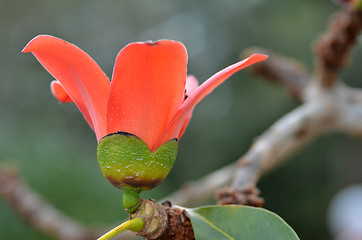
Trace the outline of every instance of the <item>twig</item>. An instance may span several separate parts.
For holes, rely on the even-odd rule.
[[[334,84],[337,78],[338,72],[340,68],[345,66],[348,61],[348,57],[349,51],[356,41],[362,27],[362,12],[349,8],[337,14],[330,23],[328,31],[318,39],[315,45],[316,58],[317,62],[317,69],[316,73],[319,75],[317,79],[322,86],[328,87]]]
[[[88,228],[64,215],[64,214],[52,206],[44,199],[37,194],[31,189],[27,185],[19,176],[17,169],[14,167],[2,166],[0,170],[0,196],[9,204],[19,217],[27,222],[37,230],[50,236],[57,239],[76,240],[88,240],[95,239],[98,234],[92,229]]]
[[[191,224],[191,220],[185,210],[177,207],[173,208],[168,200],[160,205],[152,200],[146,200],[142,199],[140,206],[135,213],[130,214],[130,219],[139,218],[143,219],[144,223],[143,229],[139,232],[137,234],[144,237],[149,240],[154,240],[158,239],[167,240],[194,240],[195,238],[193,229]]]
[[[215,190],[226,185],[230,181],[232,176],[236,169],[236,163],[232,163],[205,176],[197,180],[188,182],[184,184],[181,188],[172,194],[166,197],[163,201],[168,200],[172,202],[172,204],[188,207],[196,206],[200,204],[213,197]]]
[[[180,189],[171,195],[165,198],[178,205],[194,206],[210,198],[213,193],[219,188],[232,180],[232,184],[217,192],[217,198],[220,204],[226,204],[236,203],[248,205],[259,206],[263,203],[258,196],[259,192],[254,188],[260,177],[284,162],[290,155],[294,154],[300,149],[317,137],[330,132],[337,131],[343,132],[350,135],[362,136],[362,95],[362,91],[350,88],[342,84],[337,85],[332,89],[327,89],[319,88],[317,84],[311,82],[304,92],[305,103],[299,107],[287,114],[271,126],[267,131],[257,138],[249,151],[242,157],[238,160],[239,164],[237,169],[235,163],[229,165],[195,181],[187,183]]]
[[[296,87],[297,96],[302,97],[304,104],[287,114],[270,127],[262,136],[258,138],[249,151],[239,161],[239,166],[230,185],[218,191],[216,196],[220,204],[243,204],[260,206],[261,201],[255,186],[261,175],[280,165],[288,157],[313,139],[324,133],[339,131],[352,135],[362,135],[362,91],[346,87],[337,77],[338,70],[345,65],[350,48],[356,41],[357,36],[362,28],[362,13],[351,9],[340,13],[332,22],[329,33],[323,36],[316,44],[317,64],[317,73],[307,85],[299,84],[294,84],[289,72],[280,67],[280,58],[269,58],[273,62],[260,64],[253,69],[262,76],[285,84],[287,88],[291,85]]]
[[[42,197],[36,191],[30,187],[22,177],[17,167],[14,165],[3,163],[0,166],[0,196],[12,209],[18,216],[18,217],[26,222],[38,231],[55,239],[66,240],[94,240],[108,230],[106,229],[87,227],[81,224],[67,216]],[[136,235],[132,232],[128,231],[114,238],[114,240],[132,240]]]
[[[260,206],[260,202],[240,202],[240,194],[245,195],[244,191],[256,185],[261,175],[269,171],[279,165],[289,156],[309,142],[315,137],[325,132],[330,131],[333,127],[333,121],[331,121],[333,115],[332,108],[329,107],[327,102],[312,102],[301,106],[283,117],[274,124],[261,136],[257,139],[251,148],[239,161],[239,166],[235,174],[231,185],[227,188],[222,189],[218,191],[217,196],[219,200],[219,204],[245,204],[249,205]],[[256,192],[248,192],[255,197]],[[234,191],[230,191],[230,186],[233,190]]]
[[[279,85],[286,88],[289,94],[294,98],[301,98],[302,91],[308,83],[310,79],[309,73],[304,65],[300,62],[294,59],[285,57],[274,53],[265,49],[255,47],[251,47],[242,52],[241,57],[242,58],[256,52],[265,54],[269,56],[269,60],[250,66],[250,69],[266,80]]]

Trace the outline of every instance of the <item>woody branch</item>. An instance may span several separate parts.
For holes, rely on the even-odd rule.
[[[338,78],[338,72],[347,62],[349,51],[356,41],[362,27],[362,13],[351,9],[346,9],[334,17],[331,22],[327,33],[318,39],[315,45],[316,61],[316,67],[315,74],[309,76],[300,64],[289,60],[289,64],[285,64],[285,58],[278,56],[270,57],[269,62],[261,63],[254,67],[254,71],[267,79],[283,84],[294,96],[299,97],[303,104],[282,117],[257,139],[248,152],[238,160],[238,168],[232,177],[231,182],[228,186],[218,190],[216,196],[220,204],[241,204],[259,206],[263,205],[263,199],[258,197],[259,192],[256,188],[256,184],[261,176],[281,164],[290,156],[317,137],[323,134],[338,131],[351,135],[362,135],[362,91],[348,87]]]

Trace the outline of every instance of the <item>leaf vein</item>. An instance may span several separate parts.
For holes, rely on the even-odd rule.
[[[235,240],[235,239],[226,233],[216,226],[211,222],[209,221],[201,215],[195,212],[192,213],[194,214],[200,218],[202,220],[214,228],[226,237],[231,240]]]

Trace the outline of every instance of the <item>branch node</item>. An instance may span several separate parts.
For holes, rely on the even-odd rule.
[[[139,232],[137,234],[142,236],[149,240],[156,240],[154,239],[163,240],[191,240],[195,239],[190,219],[185,210],[177,208],[172,208],[171,202],[167,201],[160,205],[153,200],[145,200],[143,199],[140,206],[136,212],[130,215],[130,218],[133,219],[139,217],[143,219],[145,223],[144,228]]]
[[[227,205],[234,204],[252,206],[257,207],[261,207],[265,204],[263,203],[265,202],[263,198],[259,197],[260,193],[260,191],[255,185],[251,184],[248,187],[240,189],[235,188],[231,186],[228,186],[218,190],[216,193],[216,197],[218,200],[218,204],[221,205]]]
[[[348,63],[348,52],[355,43],[362,28],[362,12],[351,9],[347,9],[331,17],[329,25],[328,32],[321,36],[315,43],[314,48],[317,58],[318,80],[323,87],[331,87],[337,80],[337,72]]]

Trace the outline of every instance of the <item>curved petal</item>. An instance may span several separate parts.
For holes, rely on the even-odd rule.
[[[55,80],[53,81],[52,81],[50,85],[51,91],[54,97],[61,103],[71,103],[72,101],[71,97],[68,94],[65,90],[64,88],[59,81]],[[84,112],[86,113],[83,113],[84,117],[91,128],[94,130],[94,129],[91,117],[90,117],[88,112]]]
[[[186,80],[185,95],[185,100],[187,99],[189,95],[190,95],[196,90],[199,85],[197,80],[193,75],[189,75]],[[186,129],[191,119],[194,106],[189,112],[186,117],[183,123],[179,134],[177,138],[179,139],[182,136]]]
[[[267,59],[268,56],[261,54],[253,54],[248,58],[242,61],[236,63],[222,70],[215,74],[207,80],[190,95],[184,102],[180,108],[170,124],[157,142],[158,146],[159,145],[168,140],[177,137],[181,137],[180,134],[184,124],[185,119],[187,119],[188,115],[192,110],[197,103],[198,103],[207,95],[228,78],[235,73],[251,65],[264,60]]]
[[[185,92],[185,100],[197,89],[199,85],[197,79],[192,75],[188,75],[186,79]]]
[[[52,93],[55,98],[61,103],[68,103],[72,102],[71,98],[70,97],[63,87],[59,81],[55,80],[53,81],[52,81],[50,86],[51,90]]]
[[[29,42],[23,50],[24,53],[28,52],[32,52],[37,59],[50,74],[61,83],[68,94],[83,114],[85,118],[94,128],[98,141],[106,134],[106,114],[110,83],[107,77],[93,59],[78,47],[65,41],[55,37],[47,35],[39,35]]]
[[[163,132],[172,119],[183,100],[185,85],[187,65],[187,53],[183,44],[179,42],[168,40],[162,40],[157,42],[133,43],[128,45],[118,54],[111,83],[111,87],[108,108],[108,133],[120,131],[132,133],[142,139],[150,148],[153,152],[155,142]]]

